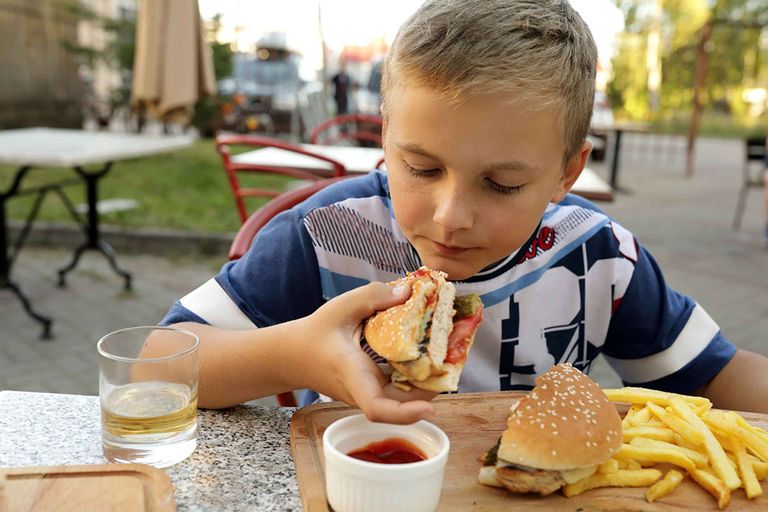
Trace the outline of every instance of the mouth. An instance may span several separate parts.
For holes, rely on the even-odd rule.
[[[470,250],[470,247],[465,247],[450,245],[446,245],[433,240],[431,241],[436,252],[439,254],[447,256],[457,256],[462,254]]]

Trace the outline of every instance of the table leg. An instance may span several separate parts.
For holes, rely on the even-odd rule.
[[[611,187],[616,191],[620,191],[620,188],[618,184],[618,177],[620,162],[621,141],[623,132],[622,130],[615,130],[612,159],[611,163],[610,182]]]
[[[5,207],[5,203],[10,194],[15,193],[15,189],[0,195],[0,289],[8,289],[15,294],[21,302],[24,309],[29,316],[44,326],[41,335],[41,339],[46,340],[51,339],[51,330],[52,320],[38,313],[33,309],[29,300],[17,284],[10,280],[10,274],[12,262],[8,252],[8,234]]]
[[[98,201],[98,181],[108,173],[112,165],[111,161],[102,169],[96,172],[87,172],[79,166],[74,170],[82,177],[86,184],[87,209],[87,234],[86,241],[76,249],[71,262],[66,266],[58,270],[59,280],[58,284],[60,288],[66,285],[65,277],[68,272],[75,268],[83,252],[87,250],[96,250],[102,253],[108,260],[113,271],[124,278],[125,289],[130,290],[132,286],[132,278],[130,273],[120,267],[117,262],[114,251],[110,245],[100,239],[99,218],[97,205]]]

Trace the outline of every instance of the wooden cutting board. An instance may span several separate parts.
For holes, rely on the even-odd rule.
[[[0,512],[31,512],[56,510],[62,512],[88,511],[137,512],[172,512],[176,510],[174,492],[170,478],[161,470],[142,464],[100,464],[89,465],[7,468],[0,468]]]
[[[434,422],[450,437],[451,447],[438,511],[487,511],[509,510],[522,511],[617,512],[621,511],[718,510],[714,498],[688,478],[672,493],[656,503],[647,503],[644,496],[646,488],[609,488],[592,490],[571,498],[565,498],[560,492],[544,497],[536,495],[513,495],[502,489],[488,487],[477,483],[477,474],[481,464],[476,459],[494,444],[504,429],[511,403],[524,393],[512,392],[443,395],[433,400],[438,412]],[[322,444],[322,435],[326,427],[340,418],[361,412],[344,404],[334,403],[315,405],[298,410],[291,419],[291,444],[301,497],[305,512],[318,512],[330,510],[325,497]],[[768,511],[768,484],[763,480],[764,496],[751,501],[747,500],[742,489],[734,491],[728,511]],[[740,413],[747,421],[762,428],[768,428],[768,414]],[[618,407],[621,414],[626,413],[626,407]]]

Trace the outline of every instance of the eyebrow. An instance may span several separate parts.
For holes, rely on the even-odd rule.
[[[533,166],[525,162],[517,160],[505,161],[494,163],[484,168],[484,172],[489,172],[501,170],[503,171],[507,170],[525,172],[537,172],[541,169],[537,166]],[[420,145],[415,143],[397,143],[396,141],[395,145],[404,151],[424,156],[436,160],[442,160],[437,156],[430,152]]]

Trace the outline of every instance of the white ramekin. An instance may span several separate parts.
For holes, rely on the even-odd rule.
[[[330,425],[323,434],[326,490],[328,501],[335,512],[433,512],[437,507],[441,492],[444,472],[450,445],[449,439],[444,432],[429,422],[422,421],[409,425],[399,425],[370,422],[362,413],[341,419]],[[349,457],[346,453],[376,441],[380,441],[388,438],[398,438],[406,440],[421,449],[427,456],[427,460],[406,464],[378,464]]]

